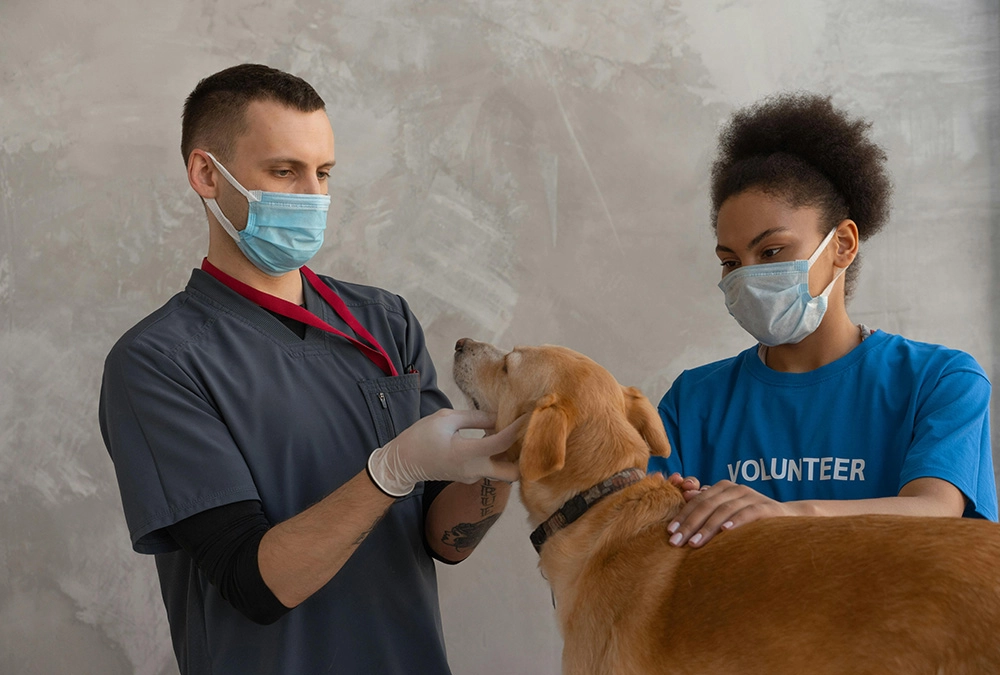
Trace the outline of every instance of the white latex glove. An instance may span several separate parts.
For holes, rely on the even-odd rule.
[[[418,482],[433,480],[454,481],[471,484],[485,477],[511,482],[519,479],[518,465],[507,461],[494,461],[490,457],[507,450],[514,442],[523,423],[515,422],[498,433],[481,438],[464,438],[457,432],[461,429],[475,429],[492,430],[496,421],[495,414],[469,410],[461,411],[444,409],[419,420],[384,446],[375,450],[370,456],[367,465],[369,476],[382,491],[391,496],[400,497],[410,493]]]

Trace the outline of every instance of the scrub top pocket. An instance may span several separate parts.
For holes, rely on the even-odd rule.
[[[417,372],[409,374],[358,381],[358,384],[364,396],[375,427],[379,445],[382,446],[390,441],[420,418],[420,376]]]

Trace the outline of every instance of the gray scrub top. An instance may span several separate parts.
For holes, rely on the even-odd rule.
[[[194,270],[186,289],[125,334],[107,357],[100,401],[100,426],[115,468],[133,547],[137,552],[155,554],[175,652],[183,675],[355,673],[448,674],[433,562],[423,545],[422,486],[395,504],[328,585],[272,625],[255,625],[230,605],[165,531],[166,527],[209,508],[247,499],[260,500],[271,523],[282,522],[317,502],[364,469],[368,455],[421,417],[451,404],[436,385],[436,376],[419,324],[402,298],[384,290],[323,278],[386,351],[401,375],[390,378],[346,340],[308,326],[302,340],[272,315],[200,270]],[[349,335],[352,331],[304,280],[306,308]]]

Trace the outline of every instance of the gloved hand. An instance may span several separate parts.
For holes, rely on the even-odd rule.
[[[444,409],[419,420],[384,446],[375,450],[369,457],[367,467],[370,478],[386,494],[396,497],[406,496],[420,481],[439,480],[473,483],[485,477],[511,482],[519,479],[518,465],[507,461],[493,461],[490,456],[506,451],[514,442],[523,424],[523,420],[513,423],[498,433],[481,438],[464,438],[457,432],[461,429],[492,429],[496,421],[495,414],[478,411],[460,411]]]

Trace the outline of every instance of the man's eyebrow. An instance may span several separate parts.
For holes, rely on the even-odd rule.
[[[766,238],[774,234],[790,231],[788,227],[777,227],[775,228],[770,228],[760,233],[751,240],[747,246],[747,251],[751,250]],[[715,249],[717,253],[733,253],[734,251],[727,247],[718,244]]]
[[[294,166],[305,166],[307,162],[291,157],[274,157],[264,160],[264,164],[272,165],[275,164],[286,164]],[[319,166],[327,166],[331,167],[336,165],[336,160],[330,160]]]

